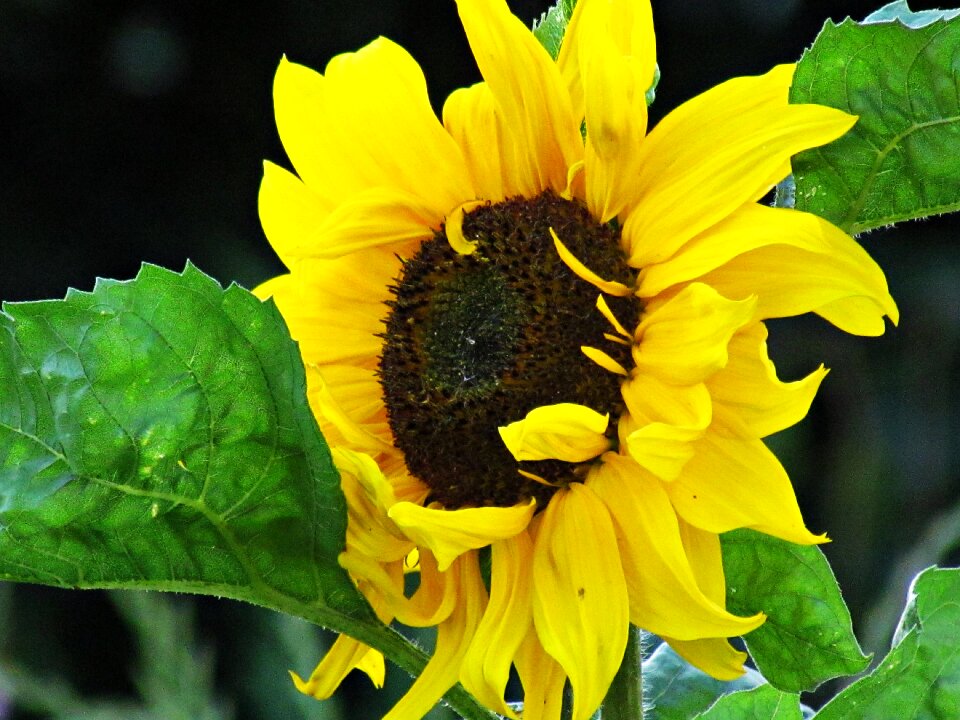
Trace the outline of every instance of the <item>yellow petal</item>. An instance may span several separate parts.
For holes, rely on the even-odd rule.
[[[584,720],[590,717],[602,701],[622,659],[627,639],[629,608],[627,589],[612,523],[607,509],[592,491],[579,482],[554,494],[545,512],[536,540],[533,563],[534,583],[533,613],[537,634],[543,647],[563,668],[569,677],[574,693],[573,720]]]
[[[429,508],[407,502],[399,502],[390,509],[389,516],[412,540],[422,547],[427,547],[436,555],[440,570],[445,571],[455,559],[467,551],[487,546],[496,541],[512,537],[526,528],[534,512],[535,500],[531,499],[511,507],[489,507],[446,510],[436,507]]]
[[[881,335],[885,330],[884,316],[888,316],[895,325],[900,316],[895,303],[889,294],[885,278],[876,264],[855,241],[834,228],[829,252],[816,253],[785,245],[772,245],[743,254],[699,278],[728,297],[735,298],[756,295],[758,299],[756,318],[761,319],[792,316],[814,311],[842,330],[856,335],[873,336]]]
[[[521,532],[512,538],[492,543],[490,595],[489,603],[463,664],[459,679],[466,689],[488,707],[501,714],[513,718],[517,717],[504,701],[504,694],[513,661],[522,641],[532,624],[532,579],[530,571],[533,553],[533,544],[527,532]]]
[[[536,634],[536,630],[531,626],[523,640],[516,659],[516,666],[524,691],[524,706],[522,720],[560,720],[563,702],[563,691],[567,677],[562,668],[542,647]]]
[[[647,114],[646,91],[652,79],[652,69],[648,54],[635,55],[630,47],[619,47],[615,40],[618,30],[630,25],[630,15],[620,15],[634,4],[621,3],[588,3],[580,20],[580,69],[584,85],[586,134],[585,161],[586,201],[592,215],[603,223],[619,215],[623,209],[637,200],[635,178],[641,173],[641,149],[646,134]],[[654,30],[650,21],[643,24],[652,40]],[[648,10],[650,3],[637,3]]]
[[[692,442],[702,436],[712,421],[712,405],[710,395],[703,383],[687,386],[666,384],[651,375],[637,373],[621,386],[622,394],[631,418],[636,422],[637,427],[626,435],[626,449],[633,460],[663,480],[674,480],[693,453]]]
[[[637,294],[642,297],[651,297],[673,285],[695,279],[745,253],[765,246],[783,244],[814,252],[826,253],[831,251],[832,245],[828,237],[840,231],[815,215],[785,208],[776,208],[750,203],[737,209],[727,217],[698,235],[671,258],[642,268],[639,273]]]
[[[317,412],[352,449],[373,454],[379,452],[392,453],[397,452],[389,441],[375,434],[347,413],[331,392],[330,388],[320,375],[313,372],[314,384],[310,399]],[[330,440],[326,427],[322,427],[325,436]]]
[[[468,649],[486,605],[486,592],[479,569],[476,554],[471,552],[459,557],[450,570],[456,576],[458,602],[451,616],[439,624],[435,649],[427,666],[408,691],[383,720],[406,720],[423,717],[457,681],[462,660]]]
[[[567,168],[582,157],[582,144],[579,119],[573,116],[570,99],[557,66],[522,21],[513,16],[504,0],[459,0],[457,4],[464,28],[478,66],[493,96],[496,108],[503,118],[504,142],[514,147],[518,189],[523,196],[532,197],[547,188],[561,193],[566,188]]]
[[[727,346],[734,333],[749,322],[753,315],[756,304],[755,298],[746,298],[741,301],[728,300],[711,287],[700,283],[695,283],[686,287],[674,297],[655,310],[644,316],[637,329],[638,344],[633,349],[634,362],[638,373],[650,373],[666,383],[691,385],[701,382],[726,365],[728,360]]]
[[[557,63],[570,94],[575,117],[581,118],[585,116],[584,83],[590,83],[581,76],[582,54],[588,55],[597,49],[597,45],[615,47],[619,57],[631,60],[640,85],[646,90],[652,85],[656,64],[656,47],[651,7],[649,0],[613,0],[607,3],[587,2],[577,4],[566,30],[560,50]],[[605,26],[606,33],[581,27],[581,20],[588,9],[617,20]]]
[[[710,378],[707,383],[714,404],[717,426],[743,437],[761,438],[792,426],[805,417],[827,370],[822,366],[801,380],[785,383],[777,379],[776,370],[767,353],[767,329],[763,323],[757,323],[737,333],[731,341],[728,350],[730,359],[726,367]]]
[[[442,114],[444,126],[457,143],[463,154],[479,197],[495,202],[520,193],[522,188],[512,186],[510,165],[514,160],[512,147],[504,146],[502,122],[502,115],[496,111],[493,95],[486,83],[478,83],[470,87],[457,89],[445,101]]]
[[[393,248],[397,253],[416,249],[418,241],[428,239],[439,226],[442,217],[424,205],[420,198],[408,192],[385,188],[372,188],[356,193],[342,202],[326,217],[323,225],[317,232],[318,239],[311,247],[311,257],[332,258],[374,247]]]
[[[637,161],[641,171],[634,180],[639,201],[625,222],[623,231],[633,266],[642,267],[667,259],[693,237],[728,216],[743,204],[758,200],[780,177],[793,153],[824,144],[847,132],[856,119],[838,110],[814,105],[790,105],[787,98],[794,67],[786,65],[775,68],[763,76],[732,79],[694,98],[670,113],[646,138]]]
[[[567,265],[569,269],[582,279],[592,284],[603,292],[616,296],[625,297],[633,295],[634,291],[622,283],[603,279],[587,267],[567,249],[551,227],[550,233],[554,241],[555,248],[562,261]]]
[[[726,588],[722,557],[722,551],[719,535],[701,529],[691,525],[679,517],[678,524],[684,549],[698,586],[707,597],[721,607],[726,607]]]
[[[356,668],[366,673],[377,688],[383,687],[385,671],[384,662],[382,654],[347,636],[341,634],[322,660],[317,666],[307,681],[290,670],[290,675],[297,690],[302,693],[318,700],[323,700],[330,697],[350,671]]]
[[[683,641],[665,637],[663,639],[684,659],[692,665],[718,680],[727,681],[735,680],[744,674],[744,663],[747,658],[747,654],[733,648],[727,640],[720,638],[711,638]]]
[[[610,415],[603,415],[585,406],[569,403],[560,403],[554,405],[542,406],[531,410],[524,419],[498,429],[504,443],[517,461],[528,461],[554,459],[570,462],[583,462],[598,455],[610,448],[610,440],[605,435]]]
[[[460,255],[470,255],[475,251],[477,242],[466,239],[463,233],[463,224],[464,214],[484,205],[484,201],[468,201],[455,208],[448,214],[444,228],[446,237],[451,248]]]
[[[357,52],[338,55],[329,62],[324,76],[284,60],[279,67],[273,89],[278,126],[284,146],[302,179],[319,195],[339,202],[360,191],[378,187],[404,191],[418,196],[438,221],[451,208],[475,196],[461,151],[438,121],[431,108],[422,71],[406,50],[384,38],[379,38]]]
[[[588,346],[581,346],[581,352],[588,358],[602,368],[612,373],[623,376],[629,376],[628,371],[618,362],[605,352],[596,348]]]
[[[259,216],[266,236],[278,256],[290,267],[300,258],[309,256],[313,248],[319,245],[321,228],[334,205],[311,190],[297,176],[266,160],[258,197]]]
[[[628,339],[632,339],[632,334],[627,331],[613,313],[609,307],[603,295],[598,295],[596,304],[597,308],[608,321],[617,333]]]
[[[720,533],[742,527],[748,527],[799,544],[814,544],[828,541],[825,535],[814,535],[806,529],[790,482],[781,464],[760,440],[731,439],[709,433],[696,443],[696,451],[679,478],[665,487],[678,514],[690,524],[713,533]]]
[[[628,458],[609,452],[600,464],[593,467],[586,484],[604,504],[613,519],[629,593],[631,622],[657,634],[689,639],[740,635],[759,626],[764,620],[762,613],[745,619],[731,615],[718,603],[706,596],[698,584],[681,537],[678,521],[662,483],[647,475]]]

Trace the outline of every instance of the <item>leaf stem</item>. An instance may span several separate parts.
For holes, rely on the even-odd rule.
[[[642,650],[642,631],[631,624],[629,631],[627,645],[621,666],[614,678],[603,704],[602,720],[643,720]]]

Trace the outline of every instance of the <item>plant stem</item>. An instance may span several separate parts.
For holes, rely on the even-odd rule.
[[[629,631],[627,645],[621,665],[604,700],[602,716],[603,720],[643,720],[642,654],[642,630],[631,625]]]

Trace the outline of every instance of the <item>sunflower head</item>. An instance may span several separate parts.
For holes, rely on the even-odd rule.
[[[384,39],[331,60],[323,75],[283,60],[274,83],[278,129],[297,175],[267,163],[259,201],[264,231],[290,271],[257,289],[275,298],[304,354],[311,405],[332,448],[350,516],[342,562],[383,621],[438,628],[434,658],[389,717],[420,717],[458,680],[488,707],[515,718],[503,695],[513,667],[524,685],[525,720],[558,719],[566,682],[573,687],[575,720],[592,715],[619,667],[631,623],[658,634],[693,664],[722,680],[742,674],[745,656],[726,641],[756,628],[765,616],[738,617],[727,612],[719,534],[743,526],[801,544],[826,541],[806,529],[787,475],[762,439],[803,419],[826,371],[821,367],[793,383],[779,380],[766,350],[766,319],[814,312],[851,334],[876,335],[898,314],[881,271],[852,238],[816,216],[757,203],[790,169],[790,155],[840,137],[856,119],[831,108],[787,103],[793,66],[728,81],[675,109],[648,133],[646,97],[657,73],[652,18],[648,0],[579,0],[555,61],[501,0],[457,0],[460,15],[484,81],[448,97],[440,121],[431,110],[421,69],[402,48]],[[353,667],[382,681],[382,657],[360,642],[342,636],[300,690],[325,698]],[[489,580],[480,572],[478,553],[489,547]],[[403,579],[412,568],[421,580],[412,594]]]
[[[584,346],[608,346],[612,357],[622,366],[630,362],[630,342],[614,335],[612,326],[597,309],[598,289],[574,275],[555,250],[549,230],[559,228],[573,252],[606,275],[632,285],[637,272],[627,265],[615,227],[598,224],[581,204],[547,192],[530,199],[519,197],[477,207],[464,215],[460,232],[472,244],[469,255],[454,251],[443,228],[421,245],[415,256],[404,262],[391,300],[379,369],[385,404],[395,443],[403,452],[407,468],[430,488],[428,499],[450,509],[473,506],[511,506],[534,497],[544,507],[556,488],[585,478],[587,465],[556,460],[517,462],[505,445],[498,430],[538,407],[570,402],[610,413],[611,421],[604,433],[615,443],[616,419],[624,410],[619,377],[596,364],[579,350]],[[611,299],[624,325],[635,326],[639,316],[639,303],[632,299]]]

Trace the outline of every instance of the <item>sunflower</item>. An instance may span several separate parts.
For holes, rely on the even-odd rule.
[[[515,718],[503,695],[512,666],[524,685],[524,720],[559,717],[563,686],[570,681],[576,720],[587,718],[600,704],[621,662],[631,623],[658,635],[695,666],[722,680],[742,674],[745,656],[726,641],[759,627],[765,617],[728,614],[718,534],[743,526],[803,545],[827,540],[805,528],[789,479],[762,439],[803,419],[826,372],[822,366],[798,382],[780,382],[767,353],[765,319],[814,312],[848,333],[878,336],[898,315],[881,270],[853,239],[817,216],[757,203],[790,169],[790,155],[837,139],[856,119],[833,108],[787,104],[794,66],[778,66],[763,76],[734,78],[683,104],[647,133],[647,94],[657,67],[649,0],[580,0],[555,61],[501,0],[457,0],[460,17],[484,81],[449,95],[440,122],[430,107],[422,70],[406,51],[385,38],[331,60],[323,75],[283,59],[276,75],[274,97],[279,134],[297,175],[267,162],[258,202],[265,234],[290,271],[258,287],[260,297],[274,297],[304,355],[310,400],[341,475],[350,515],[342,563],[383,621],[438,629],[432,661],[388,717],[421,717],[457,680],[492,710]],[[293,676],[300,691],[324,699],[354,667],[383,683],[383,657],[342,635],[307,681]],[[416,591],[405,593],[405,574],[418,572]]]

